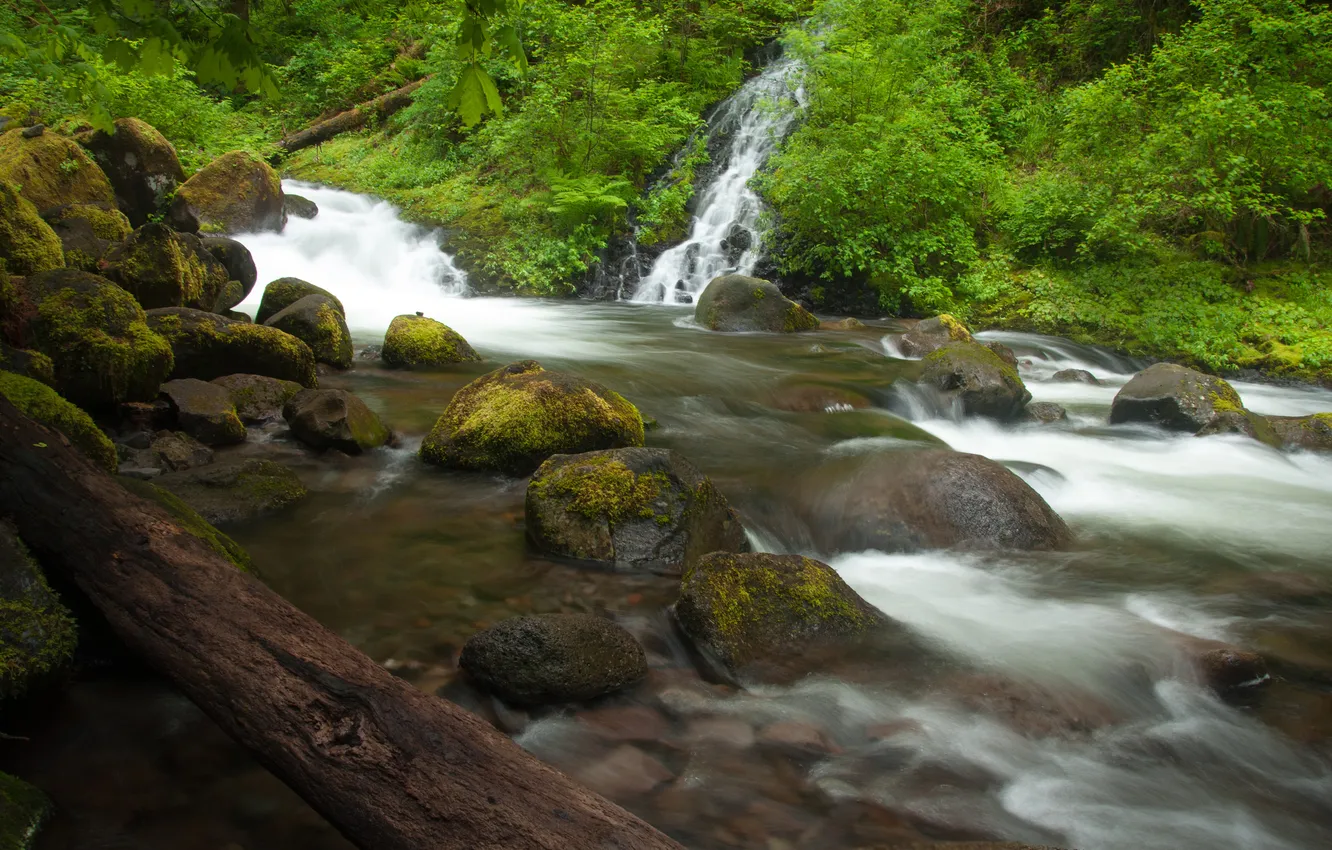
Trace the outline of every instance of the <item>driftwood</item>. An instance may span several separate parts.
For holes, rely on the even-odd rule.
[[[422,79],[380,96],[311,126],[281,140],[278,144],[284,153],[291,153],[323,142],[339,134],[360,128],[372,119],[382,120],[410,104],[415,92],[426,79]]]
[[[26,418],[0,396],[0,516],[12,517],[29,548],[52,573],[76,585],[101,611],[117,634],[347,837],[364,850],[618,848],[679,849],[679,845],[630,814],[537,760],[478,718],[447,701],[414,689],[189,535],[155,504],[132,495],[54,433]]]

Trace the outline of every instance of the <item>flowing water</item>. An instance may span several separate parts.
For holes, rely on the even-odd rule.
[[[292,274],[329,288],[344,301],[358,347],[379,343],[392,315],[419,310],[456,328],[487,360],[473,368],[439,374],[388,372],[369,360],[322,382],[356,391],[401,433],[402,445],[356,458],[315,457],[277,432],[260,432],[234,450],[291,463],[313,494],[283,517],[233,530],[275,589],[400,675],[483,714],[532,750],[694,848],[851,848],[935,839],[999,838],[1090,850],[1277,850],[1332,847],[1332,474],[1332,457],[1281,453],[1239,437],[1194,438],[1104,424],[1111,398],[1139,364],[1062,340],[1021,334],[984,334],[1014,347],[1033,397],[1069,406],[1067,424],[1004,426],[934,413],[892,385],[914,365],[891,355],[892,321],[855,332],[726,336],[697,329],[686,307],[462,297],[466,281],[427,233],[400,222],[390,206],[336,191],[299,186],[322,210],[314,221],[293,220],[282,236],[246,237],[263,281]],[[814,677],[744,690],[702,682],[664,615],[677,583],[669,578],[605,573],[543,558],[526,549],[522,525],[525,481],[425,468],[412,453],[456,388],[493,367],[527,356],[612,386],[660,423],[647,442],[679,451],[710,475],[742,515],[758,548],[818,555],[791,506],[798,472],[831,456],[894,452],[940,443],[1010,463],[1072,526],[1077,542],[1067,553],[861,552],[826,558],[859,593],[910,630],[913,650],[828,661]],[[78,736],[36,749],[24,769],[67,807],[43,847],[342,847],[346,844],[169,690],[100,684],[62,709]],[[519,713],[472,691],[455,673],[456,652],[472,632],[508,616],[541,611],[602,611],[639,635],[654,671],[643,687],[587,712]],[[1226,641],[1265,652],[1276,676],[1258,700],[1230,706],[1201,686],[1184,656],[1191,638]],[[1332,411],[1332,392],[1237,383],[1246,403],[1262,413]],[[873,402],[866,410],[799,409],[800,390],[814,384]],[[1093,371],[1101,385],[1053,383],[1050,375],[1070,366]]]

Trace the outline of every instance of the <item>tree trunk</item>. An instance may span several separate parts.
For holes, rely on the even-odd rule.
[[[410,104],[415,91],[426,80],[422,79],[385,94],[285,138],[278,143],[284,153],[291,153],[325,141],[341,133],[360,128],[373,118],[382,120]]]
[[[183,531],[160,507],[130,494],[71,447],[63,437],[25,418],[0,396],[0,516],[12,516],[24,541],[45,566],[75,584],[101,611],[117,634],[360,848],[367,850],[594,848],[681,850],[680,846],[631,815],[526,753],[483,721],[443,699],[417,691]]]

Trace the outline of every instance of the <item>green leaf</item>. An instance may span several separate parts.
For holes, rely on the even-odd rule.
[[[522,74],[526,75],[528,68],[528,63],[516,28],[511,25],[505,25],[494,32],[493,40],[504,49]]]
[[[486,96],[482,79],[484,73],[475,65],[470,65],[462,71],[450,97],[450,105],[457,110],[465,125],[470,127],[479,122],[486,108]]]

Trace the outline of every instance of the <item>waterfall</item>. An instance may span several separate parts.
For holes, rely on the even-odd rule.
[[[747,183],[767,160],[794,121],[804,92],[795,84],[801,67],[793,61],[779,60],[751,80],[718,107],[709,120],[710,150],[715,139],[726,140],[720,155],[715,155],[716,175],[699,197],[688,239],[659,256],[632,296],[636,302],[693,301],[718,274],[751,272],[761,255],[761,235],[758,228],[762,201]]]

